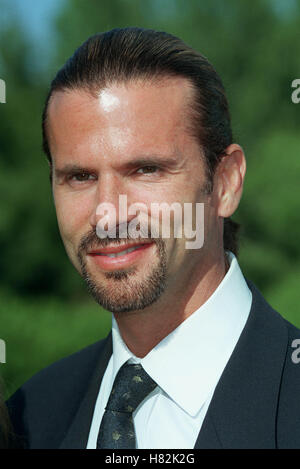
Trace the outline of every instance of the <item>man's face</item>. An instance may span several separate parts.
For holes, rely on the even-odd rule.
[[[64,244],[71,261],[87,282],[92,293],[100,304],[112,312],[138,311],[147,308],[164,297],[171,301],[185,294],[192,279],[199,280],[210,267],[216,254],[216,244],[220,242],[219,225],[214,197],[205,195],[206,173],[200,146],[187,129],[189,124],[188,106],[193,92],[187,80],[180,78],[170,78],[156,83],[140,81],[123,84],[113,84],[99,91],[98,97],[94,97],[82,89],[55,93],[50,102],[48,112],[48,135],[53,164],[53,191],[59,227]],[[205,240],[202,249],[186,249],[186,236],[175,237],[171,222],[170,238],[151,238],[147,227],[138,239],[113,237],[101,239],[96,234],[100,204],[108,203],[115,207],[117,234],[119,226],[127,226],[135,216],[119,214],[120,195],[127,196],[127,207],[134,203],[143,203],[144,207],[141,225],[148,218],[148,229],[151,223],[151,204],[164,202],[170,206],[176,201],[180,204],[205,202]]]

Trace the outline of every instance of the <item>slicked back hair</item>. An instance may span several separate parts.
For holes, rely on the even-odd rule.
[[[190,126],[193,134],[197,139],[204,155],[207,176],[208,190],[212,191],[214,171],[222,157],[226,156],[226,149],[233,141],[229,109],[224,87],[220,78],[214,68],[205,57],[185,44],[182,40],[168,33],[139,28],[124,28],[96,34],[85,41],[74,53],[57,73],[51,84],[44,108],[42,123],[43,137],[43,148],[51,166],[52,161],[47,134],[47,112],[49,101],[54,92],[78,89],[83,89],[96,96],[97,92],[113,83],[122,83],[140,79],[155,81],[164,78],[179,77],[186,78],[192,84],[194,91],[194,99],[191,103]],[[229,250],[237,255],[238,248],[237,235],[239,225],[227,217],[224,221],[224,231],[223,238],[225,250]]]

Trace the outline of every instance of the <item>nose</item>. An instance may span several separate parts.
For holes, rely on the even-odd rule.
[[[100,221],[102,226],[107,225],[111,228],[116,227],[119,225],[127,225],[132,217],[128,217],[128,197],[124,185],[119,177],[109,174],[103,175],[98,179],[95,194],[94,204],[90,218],[90,225],[95,231]]]

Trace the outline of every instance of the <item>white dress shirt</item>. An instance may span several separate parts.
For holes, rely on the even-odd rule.
[[[166,337],[142,359],[134,356],[123,342],[116,322],[113,317],[112,326],[113,354],[109,362],[103,378],[94,411],[87,447],[89,449],[96,448],[98,432],[107,401],[116,375],[121,366],[128,360],[135,363],[141,363],[144,369],[159,386],[140,404],[133,414],[137,443],[137,448],[158,449],[193,449],[216,386],[245,325],[251,308],[252,296],[240,269],[236,257],[227,252],[230,267],[221,283],[207,301]]]

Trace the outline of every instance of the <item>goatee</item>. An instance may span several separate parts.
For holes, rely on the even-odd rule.
[[[89,291],[97,303],[105,309],[114,313],[120,313],[131,312],[144,309],[157,301],[165,289],[167,273],[166,260],[166,252],[165,243],[161,238],[151,239],[156,246],[157,256],[154,257],[158,260],[152,268],[149,263],[149,272],[145,273],[144,278],[139,278],[139,267],[133,267],[118,271],[108,272],[103,274],[107,281],[99,281],[89,270],[85,259],[85,255],[90,248],[98,248],[106,246],[111,243],[118,244],[124,243],[124,238],[108,238],[100,239],[95,231],[92,231],[82,238],[78,251],[78,257],[81,268],[81,273]]]

